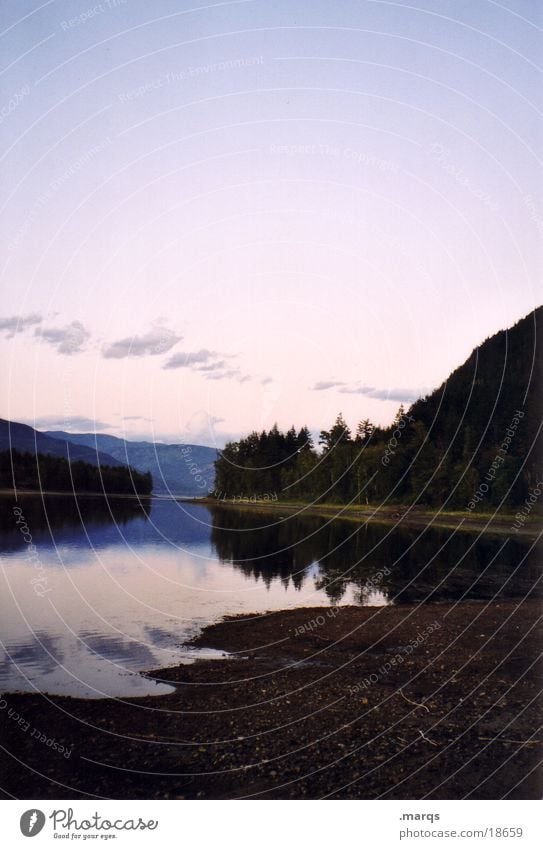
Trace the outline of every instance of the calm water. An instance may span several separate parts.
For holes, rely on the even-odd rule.
[[[171,688],[148,681],[137,672],[193,660],[194,656],[222,656],[221,652],[190,650],[182,645],[206,624],[232,613],[248,614],[292,607],[335,604],[379,604],[522,596],[539,591],[540,562],[528,542],[439,531],[392,531],[379,525],[362,527],[315,517],[279,519],[278,515],[245,513],[154,499],[143,506],[128,500],[49,498],[44,506],[40,497],[25,496],[18,501],[30,533],[25,540],[16,524],[12,499],[2,497],[0,629],[0,692],[16,690],[99,697],[103,695],[130,696],[166,692]]]

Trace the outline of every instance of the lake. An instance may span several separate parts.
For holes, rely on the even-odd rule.
[[[317,517],[281,517],[274,513],[255,513],[153,498],[141,504],[134,500],[22,495],[18,501],[3,495],[0,531],[1,574],[0,629],[0,691],[34,691],[94,698],[105,696],[125,697],[167,693],[170,687],[147,680],[139,672],[173,664],[192,662],[197,657],[226,657],[221,651],[191,649],[184,644],[202,628],[228,614],[255,614],[292,607],[349,604],[379,605],[415,602],[520,598],[538,593],[541,563],[531,541],[430,529],[392,530],[382,525],[360,525]]]

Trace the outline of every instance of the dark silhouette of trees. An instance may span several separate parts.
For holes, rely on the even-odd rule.
[[[282,433],[275,424],[272,429],[228,444],[216,462],[216,491],[226,498],[273,493],[278,499],[345,504],[420,504],[449,509],[489,510],[501,503],[510,506],[522,504],[541,477],[543,405],[543,371],[542,366],[543,308],[539,308],[512,328],[487,339],[436,391],[412,404],[407,411],[401,405],[390,427],[376,427],[367,419],[360,420],[354,438],[341,412],[330,429],[319,432],[319,451],[314,448],[307,427]]]
[[[64,458],[13,450],[0,452],[0,488],[11,489],[15,485],[18,489],[55,492],[100,493],[130,495],[149,495],[152,491],[153,483],[151,474],[138,472],[130,467],[95,466],[82,461],[69,462]]]

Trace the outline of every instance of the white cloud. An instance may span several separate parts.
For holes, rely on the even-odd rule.
[[[167,369],[175,369],[186,368],[202,374],[205,379],[216,381],[234,379],[240,383],[244,383],[252,379],[251,375],[245,374],[238,368],[229,368],[223,358],[231,358],[235,356],[206,349],[190,352],[184,351],[173,354],[166,362],[162,368]]]
[[[102,357],[109,359],[121,359],[129,357],[156,356],[167,352],[183,338],[174,331],[162,326],[156,326],[145,334],[128,337],[116,341],[102,349]]]
[[[227,369],[225,370],[215,371],[205,374],[206,379],[215,381],[233,379],[240,383],[244,383],[249,381],[252,379],[251,375],[242,373],[240,369]]]
[[[17,315],[6,317],[0,317],[0,332],[4,334],[6,338],[13,338],[14,334],[22,333],[30,327],[42,322],[42,316],[38,313],[32,313],[25,315]]]
[[[359,394],[373,399],[395,401],[411,403],[415,401],[429,392],[428,388],[404,388],[382,389],[365,386],[355,386],[353,387],[346,387],[338,389],[340,393],[349,394]]]
[[[69,324],[62,327],[54,328],[36,328],[35,335],[42,338],[57,350],[58,353],[69,355],[80,353],[84,350],[85,346],[91,335],[82,323],[78,321],[74,321]]]
[[[218,356],[216,352],[205,349],[200,349],[199,351],[189,352],[184,351],[178,352],[171,356],[166,362],[163,367],[165,369],[173,369],[186,368],[193,369],[197,368],[201,370],[205,368],[213,368],[218,367],[218,363],[212,364],[209,363]]]
[[[334,380],[329,381],[320,381],[315,384],[312,388],[312,390],[317,391],[321,391],[345,386],[345,383]]]
[[[113,427],[108,423],[84,416],[66,416],[60,415],[49,415],[40,417],[30,420],[26,419],[25,422],[35,428],[43,430],[61,430],[69,432],[96,432]]]
[[[383,389],[356,383],[352,385],[335,380],[317,382],[311,389],[316,391],[320,391],[332,389],[337,389],[339,393],[360,395],[374,399],[404,402],[411,403],[432,391],[428,387],[408,388],[401,388]]]

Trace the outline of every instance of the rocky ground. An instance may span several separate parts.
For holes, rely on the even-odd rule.
[[[472,603],[375,608],[361,607],[299,609],[259,616],[229,619],[205,629],[195,644],[231,651],[231,658],[153,671],[151,677],[175,684],[175,692],[165,696],[125,700],[89,700],[5,693],[0,706],[0,743],[4,749],[0,779],[4,798],[333,798],[393,799],[541,798],[543,789],[542,754],[541,603],[535,600],[526,602]],[[27,729],[34,727],[58,745],[48,744]]]

